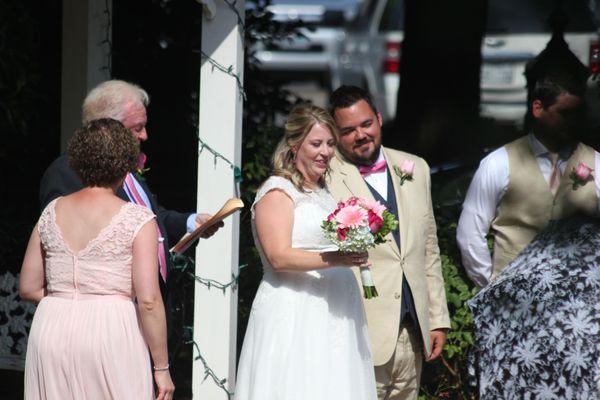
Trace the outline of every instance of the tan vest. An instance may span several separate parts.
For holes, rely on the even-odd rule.
[[[593,215],[597,213],[598,201],[594,181],[590,181],[573,191],[570,174],[581,160],[589,166],[595,166],[595,153],[592,148],[580,143],[569,159],[555,197],[553,197],[548,184],[544,178],[526,136],[505,145],[509,163],[509,182],[507,190],[500,203],[497,215],[492,222],[492,232],[494,236],[493,267],[493,278],[518,255],[551,220],[563,218],[578,213]]]

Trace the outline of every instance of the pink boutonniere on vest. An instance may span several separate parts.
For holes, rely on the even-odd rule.
[[[393,168],[396,174],[400,180],[400,186],[402,186],[405,181],[413,181],[414,165],[414,161],[409,160],[405,160],[398,166],[394,165]]]
[[[572,182],[572,186],[573,190],[577,190],[578,187],[585,185],[589,181],[593,180],[595,178],[591,173],[595,170],[588,166],[583,162],[579,162],[578,167],[574,168],[570,175],[570,178]]]
[[[149,168],[145,168],[145,165],[147,160],[147,156],[142,152],[140,152],[138,158],[137,164],[136,165],[135,174],[137,178],[142,179],[143,179],[143,174],[151,169]]]

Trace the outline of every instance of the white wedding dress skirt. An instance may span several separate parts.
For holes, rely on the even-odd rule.
[[[339,267],[307,272],[276,272],[269,266],[256,239],[263,263],[264,275],[254,300],[239,363],[235,400],[373,400],[377,399],[373,365],[361,296],[357,282],[350,268]],[[336,203],[327,190],[301,194],[288,180],[272,176],[263,186],[257,195],[255,203],[267,192],[274,189],[282,190],[293,199],[295,207],[292,246],[310,251],[335,250],[321,233],[320,224],[335,207]]]

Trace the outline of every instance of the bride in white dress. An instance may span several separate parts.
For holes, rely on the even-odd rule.
[[[290,114],[286,123],[284,136],[273,156],[274,173],[259,190],[252,208],[252,224],[255,241],[263,263],[264,276],[254,300],[239,363],[235,400],[376,400],[376,387],[366,324],[359,288],[350,267],[368,264],[368,253],[341,253],[323,236],[320,225],[335,208],[337,204],[325,186],[324,179],[330,160],[334,155],[337,133],[334,122],[326,111],[314,106],[298,106]]]

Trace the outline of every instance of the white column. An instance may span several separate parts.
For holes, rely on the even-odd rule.
[[[194,339],[202,356],[218,378],[227,380],[226,389],[233,392],[235,385],[237,313],[237,290],[226,289],[225,294],[220,290],[197,283],[195,288],[194,319]],[[203,141],[237,166],[241,163],[242,98],[236,79],[213,66],[207,59],[203,58],[200,74],[199,119],[199,134]],[[204,17],[202,23],[202,51],[221,65],[227,67],[232,66],[232,72],[242,78],[243,66],[243,49],[237,15],[228,7],[225,1],[214,2],[205,0]],[[239,213],[225,220],[225,226],[208,240],[200,240],[196,253],[196,275],[225,283],[231,281],[232,274],[238,275],[239,223]],[[210,151],[204,150],[198,157],[198,188],[197,209],[201,212],[216,212],[227,199],[237,196],[235,186],[233,171],[223,160],[215,160]],[[193,365],[193,395],[195,399],[228,400],[227,394],[210,377],[204,379],[205,368],[201,360],[194,360]],[[237,0],[236,6],[239,14],[244,15],[244,1]],[[198,355],[195,348],[194,357]]]
[[[87,92],[99,83],[110,78],[109,68],[110,45],[104,42],[112,37],[112,0],[63,0],[62,47],[61,117],[61,150],[65,149],[68,140],[72,134],[81,124],[81,106]]]

